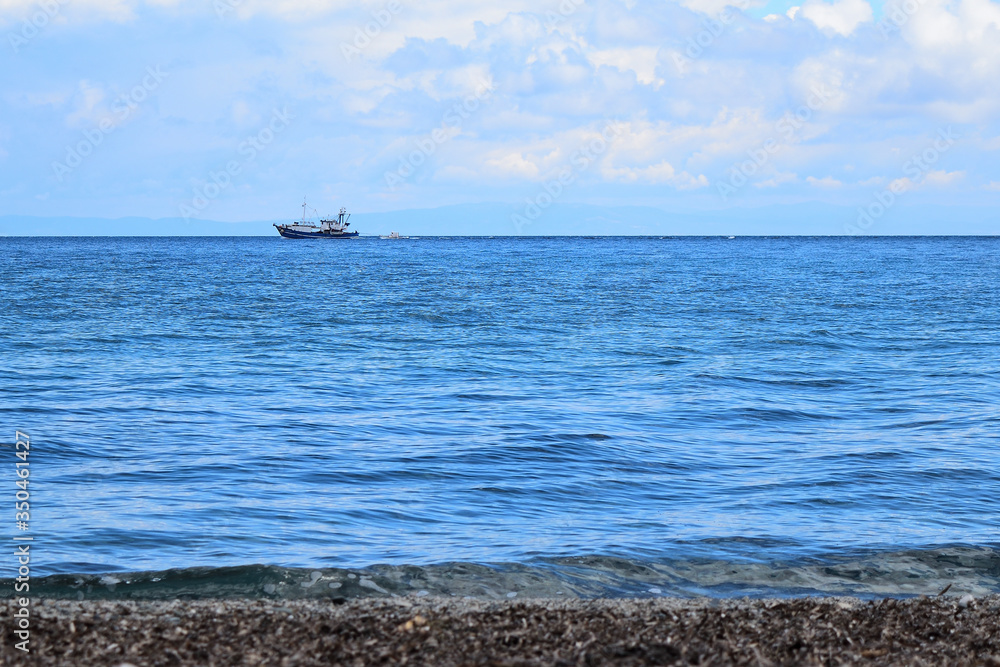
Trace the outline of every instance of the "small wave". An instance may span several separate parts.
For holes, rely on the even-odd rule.
[[[750,422],[785,422],[808,421],[827,421],[844,419],[840,415],[832,414],[811,413],[799,410],[752,408],[742,408],[729,411],[733,414]]]
[[[49,575],[32,581],[32,594],[46,599],[141,599],[258,598],[293,599],[378,597],[428,595],[493,599],[517,598],[680,597],[783,597],[807,595],[831,596],[852,595],[866,598],[935,595],[947,587],[951,594],[985,595],[1000,592],[1000,551],[994,548],[953,547],[945,548],[803,559],[795,562],[761,562],[750,560],[645,560],[599,555],[538,559],[527,563],[489,564],[461,562],[432,565],[377,565],[365,568],[292,568],[269,565],[175,569],[158,572],[113,572]],[[14,585],[8,578],[1,585]]]

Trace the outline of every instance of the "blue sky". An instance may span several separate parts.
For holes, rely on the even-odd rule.
[[[875,223],[892,208],[916,211],[929,205],[992,210],[1000,201],[1000,3],[983,0],[892,0],[874,5],[862,0],[756,2],[752,0],[554,0],[460,3],[451,0],[347,2],[327,0],[0,0],[0,215],[184,217],[235,221],[294,217],[304,194],[323,213],[345,206],[360,213],[492,202],[510,206],[512,227],[555,204],[632,205],[729,217],[739,232],[740,212],[748,208],[809,203],[847,207],[855,231],[868,232],[863,212]]]

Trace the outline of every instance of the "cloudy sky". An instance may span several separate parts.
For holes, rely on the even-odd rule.
[[[987,0],[889,0],[883,5],[860,0],[655,0],[508,0],[504,2],[283,0],[0,0],[0,215],[181,217],[239,221],[293,217],[305,194],[320,211],[377,212],[481,202],[505,203],[515,216],[558,204],[635,205],[737,216],[742,209],[776,204],[837,204],[881,215],[879,207],[1000,204],[1000,3]]]

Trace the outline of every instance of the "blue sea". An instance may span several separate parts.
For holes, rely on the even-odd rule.
[[[57,598],[304,597],[417,594],[486,597],[893,595],[1000,592],[1000,238],[446,238],[291,241],[274,238],[0,238],[3,463],[14,505],[14,429],[29,432],[33,592]],[[0,563],[5,578],[16,576],[13,556]],[[11,508],[6,534],[17,536]]]

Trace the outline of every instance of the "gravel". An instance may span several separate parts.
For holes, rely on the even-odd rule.
[[[1000,596],[866,600],[830,598],[691,600],[673,599],[517,600],[493,601],[415,596],[405,598],[302,601],[249,600],[133,601],[38,601],[31,607],[29,656],[17,651],[10,623],[0,653],[0,664],[77,665],[355,665],[378,664],[451,665],[583,665],[616,664],[809,665],[813,664],[1000,665]],[[16,608],[11,600],[4,608],[8,617]]]

